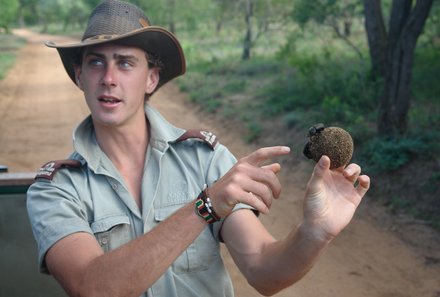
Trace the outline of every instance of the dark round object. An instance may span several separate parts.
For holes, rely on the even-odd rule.
[[[330,158],[331,162],[330,168],[332,169],[346,166],[352,158],[354,147],[353,141],[351,135],[343,129],[338,127],[326,127],[322,124],[317,124],[309,129],[309,139],[304,148],[303,152],[305,156],[317,162],[323,154]]]

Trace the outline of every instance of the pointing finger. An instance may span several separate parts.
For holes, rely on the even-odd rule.
[[[264,162],[272,158],[279,156],[286,155],[290,152],[290,148],[285,146],[275,146],[273,147],[267,147],[261,148],[255,151],[243,158],[242,159],[242,160],[247,162],[252,165],[257,166],[261,166],[263,162]]]

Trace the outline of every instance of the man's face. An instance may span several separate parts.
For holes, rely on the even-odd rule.
[[[139,125],[139,121],[145,121],[144,108],[143,110],[145,93],[152,93],[156,88],[159,78],[157,69],[149,69],[145,51],[134,47],[129,47],[112,44],[105,44],[86,48],[83,56],[82,65],[76,68],[76,76],[78,80],[78,85],[83,91],[95,125],[115,127],[119,127],[132,124]]]

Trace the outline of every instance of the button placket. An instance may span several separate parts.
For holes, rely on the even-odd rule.
[[[108,238],[106,237],[102,238],[99,240],[100,245],[103,246],[107,245],[108,243]]]

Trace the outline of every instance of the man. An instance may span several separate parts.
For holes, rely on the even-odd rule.
[[[260,222],[254,212],[268,213],[273,200],[280,196],[281,186],[276,175],[280,168],[278,163],[263,165],[273,158],[290,153],[286,146],[262,148],[237,161],[225,147],[218,143],[212,134],[187,131],[172,126],[155,110],[147,104],[148,97],[167,82],[185,72],[185,62],[182,50],[176,38],[163,28],[152,26],[139,8],[121,1],[109,0],[98,5],[92,13],[82,41],[71,45],[47,44],[57,49],[69,76],[83,92],[91,113],[74,131],[74,152],[68,160],[52,162],[42,167],[28,193],[28,209],[34,233],[38,243],[40,267],[42,271],[53,275],[70,296],[233,296],[232,285],[219,254],[219,241],[224,242],[236,263],[251,285],[264,295],[271,295],[296,282],[308,271],[326,246],[349,222],[369,186],[369,177],[360,175],[360,167],[355,164],[331,172],[329,159],[324,156],[316,165],[305,195],[303,222],[282,240],[276,241]]]

